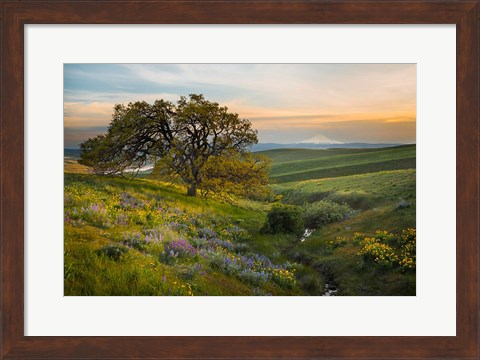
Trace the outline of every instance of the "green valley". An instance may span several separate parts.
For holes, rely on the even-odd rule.
[[[71,156],[65,159],[65,263],[64,273],[65,295],[200,295],[415,295],[416,187],[415,144],[394,147],[366,149],[279,149],[260,152],[272,160],[270,176],[272,194],[265,200],[236,197],[227,201],[212,194],[202,197],[186,196],[184,187],[144,174],[140,177],[100,176],[91,174],[88,167],[81,165]]]

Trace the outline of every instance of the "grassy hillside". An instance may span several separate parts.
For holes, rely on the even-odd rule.
[[[264,220],[264,205],[245,201],[233,205],[184,196],[183,190],[170,185],[142,179],[126,179],[65,173],[65,295],[287,295],[302,294],[303,290],[296,283],[294,274],[295,268],[289,263],[274,261],[252,250],[250,233],[257,233]]]
[[[272,178],[277,181],[271,186],[276,196],[275,203],[264,203],[241,199],[231,204],[211,199],[186,197],[184,189],[175,185],[144,178],[128,179],[117,177],[102,177],[88,174],[88,168],[80,165],[70,157],[65,158],[65,295],[323,295],[327,289],[335,288],[336,295],[414,295],[416,291],[414,252],[416,216],[415,145],[380,149],[333,149],[329,150],[285,149],[262,152],[273,159]],[[271,208],[281,204],[296,206],[304,220],[309,204],[331,212],[338,208],[350,210],[341,218],[322,213],[322,223],[310,229],[307,239],[293,233],[269,233],[262,230]]]
[[[321,149],[292,148],[291,148],[284,148],[280,149],[276,149],[263,151],[257,153],[263,154],[271,158],[275,164],[279,164],[292,161],[314,159],[339,155],[343,155],[374,152],[381,151],[390,148],[343,148]],[[403,145],[407,147],[411,145]]]
[[[312,202],[324,199],[330,199],[337,202],[346,202],[355,209],[366,209],[381,206],[387,203],[398,203],[401,199],[415,202],[416,190],[415,182],[416,174],[416,169],[404,169],[406,170],[383,171],[332,178],[319,179],[284,183],[271,185],[276,193],[282,195],[285,202],[294,204],[301,205],[305,202]]]
[[[416,145],[407,145],[391,148],[369,149],[335,149],[325,150],[291,149],[274,150],[263,152],[263,154],[272,158],[273,162],[271,177],[275,183],[279,183],[331,177],[335,177],[358,174],[389,170],[408,169],[415,168],[415,159]]]
[[[338,295],[411,295],[416,293],[415,271],[398,272],[393,271],[387,266],[377,266],[359,256],[365,238],[384,237],[384,231],[390,236],[416,227],[416,191],[415,146],[403,146],[395,148],[362,150],[338,149],[329,151],[315,150],[280,150],[271,152],[273,163],[272,177],[279,182],[271,186],[276,194],[281,198],[283,203],[301,206],[306,203],[315,203],[326,200],[341,204],[345,203],[355,210],[355,215],[342,221],[324,225],[315,229],[309,238],[292,246],[287,253],[289,258],[314,269],[339,290]],[[394,162],[405,165],[405,169],[391,170],[385,165]],[[314,170],[308,170],[309,166],[318,168]],[[348,170],[355,168],[352,175]],[[310,176],[314,179],[301,180]]]
[[[354,216],[339,223],[328,224],[317,228],[305,242],[299,243],[290,249],[289,255],[293,260],[309,266],[315,269],[340,290],[340,295],[386,295],[390,294],[405,295],[415,294],[415,272],[400,273],[388,270],[388,268],[375,266],[359,257],[358,255],[363,243],[356,238],[355,234],[366,234],[371,237],[376,231],[401,234],[405,229],[416,228],[416,200],[415,169],[407,170],[388,171],[335,178],[281,184],[275,185],[275,191],[284,195],[283,202],[299,204],[327,199],[340,203],[347,203],[358,212]]]
[[[88,167],[80,164],[75,159],[69,158],[65,158],[64,161],[64,171],[70,173],[88,174]]]

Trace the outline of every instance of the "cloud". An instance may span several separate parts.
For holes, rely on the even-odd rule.
[[[66,128],[83,127],[88,127],[102,125],[107,125],[111,119],[114,105],[113,103],[97,102],[93,102],[88,104],[71,102],[64,102],[64,125]]]
[[[287,131],[293,139],[304,140],[319,131],[326,136],[341,140],[358,137],[376,139],[381,135],[398,140],[415,138],[416,98],[416,64],[66,64],[65,69],[64,116],[65,128],[75,129],[108,125],[115,104],[143,100],[151,103],[160,98],[176,102],[182,94],[203,93],[208,99],[227,106],[230,111],[238,113],[240,117],[250,119],[254,127],[260,131],[260,140],[272,139],[273,134],[279,134],[279,139],[286,139],[282,131]]]
[[[71,128],[64,128],[64,148],[78,148],[79,144],[89,138],[92,138],[100,134],[106,133],[108,127],[104,126],[100,126],[96,127]]]
[[[256,128],[260,129],[287,128],[291,129],[296,128],[309,128],[309,129],[327,126],[340,126],[340,122],[344,125],[358,122],[383,123],[397,123],[401,124],[408,123],[416,123],[415,115],[410,113],[354,113],[352,114],[324,115],[320,114],[310,115],[302,115],[277,116],[258,118],[250,118],[251,121]]]
[[[377,143],[416,143],[416,121],[402,122],[393,122],[386,119],[380,119],[372,120],[364,119],[362,120],[335,122],[301,123],[301,126],[296,126],[294,131],[292,131],[292,125],[284,124],[280,124],[267,128],[260,128],[259,132],[262,142],[267,142],[290,143],[301,142],[307,139],[312,138],[312,134],[321,134],[330,139],[335,139],[335,141],[346,143],[356,142]]]

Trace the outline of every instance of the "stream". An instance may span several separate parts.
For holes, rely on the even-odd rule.
[[[300,239],[301,242],[304,242],[307,238],[311,236],[314,231],[314,229],[310,229],[306,228],[303,235]]]
[[[325,285],[324,289],[324,293],[320,296],[336,296],[336,294],[338,291],[338,289],[334,286],[333,285],[326,282]]]
[[[324,292],[321,296],[336,296],[337,291],[338,293],[338,288],[331,284],[325,281]],[[303,242],[312,235],[315,229],[312,229],[306,228],[304,232],[304,233],[300,239],[301,242]]]

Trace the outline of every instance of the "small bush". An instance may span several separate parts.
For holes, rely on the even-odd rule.
[[[196,263],[183,269],[181,269],[180,273],[184,279],[188,280],[192,280],[193,279],[198,275],[205,275],[206,271],[204,270],[202,265],[198,263]]]
[[[349,218],[354,214],[354,210],[346,204],[341,205],[331,201],[327,200],[323,200],[321,201],[309,204],[305,204],[303,210],[303,222],[307,228],[317,228],[322,225],[336,222],[344,220]]]
[[[145,235],[145,239],[144,239],[146,243],[154,244],[156,243],[160,243],[163,241],[164,237],[164,235],[160,229],[147,229],[149,230],[144,230]]]
[[[228,256],[227,254],[222,253],[210,252],[208,261],[209,259],[210,266],[214,269],[218,269],[224,273],[228,275],[236,275],[242,269],[242,265],[237,260],[237,259],[232,256]]]
[[[248,232],[244,229],[235,225],[224,229],[220,232],[220,235],[224,238],[235,241],[241,241],[248,240],[249,236]]]
[[[406,201],[407,200],[401,199],[397,205],[396,208],[396,210],[408,208],[411,206],[411,203]]]
[[[145,207],[143,201],[136,199],[135,197],[128,193],[121,193],[120,196],[120,202],[119,204],[121,208],[128,209],[137,209]]]
[[[91,225],[97,227],[102,228],[106,228],[111,227],[108,214],[106,209],[103,204],[91,204],[88,206],[83,207],[80,209],[80,213],[76,212],[72,214],[75,220],[82,220]]]
[[[105,256],[113,260],[118,261],[124,253],[128,252],[128,248],[127,247],[116,244],[111,244],[109,245],[103,246],[103,247],[97,250],[97,254]]]
[[[304,230],[304,224],[303,224],[301,211],[299,207],[288,205],[274,205],[267,215],[267,219],[266,222],[262,228],[262,231],[266,233],[287,233],[302,234]]]
[[[141,233],[136,232],[132,232],[130,233],[124,233],[122,242],[121,243],[131,248],[137,249],[137,250],[141,251],[145,250],[146,244],[146,242]]]
[[[268,273],[262,270],[263,271],[256,271],[249,269],[244,269],[238,273],[238,277],[244,282],[254,285],[258,286],[263,284],[267,282],[269,278],[269,277]]]
[[[210,238],[214,238],[217,236],[216,232],[208,228],[200,228],[198,232],[198,237],[203,238],[209,239]]]

